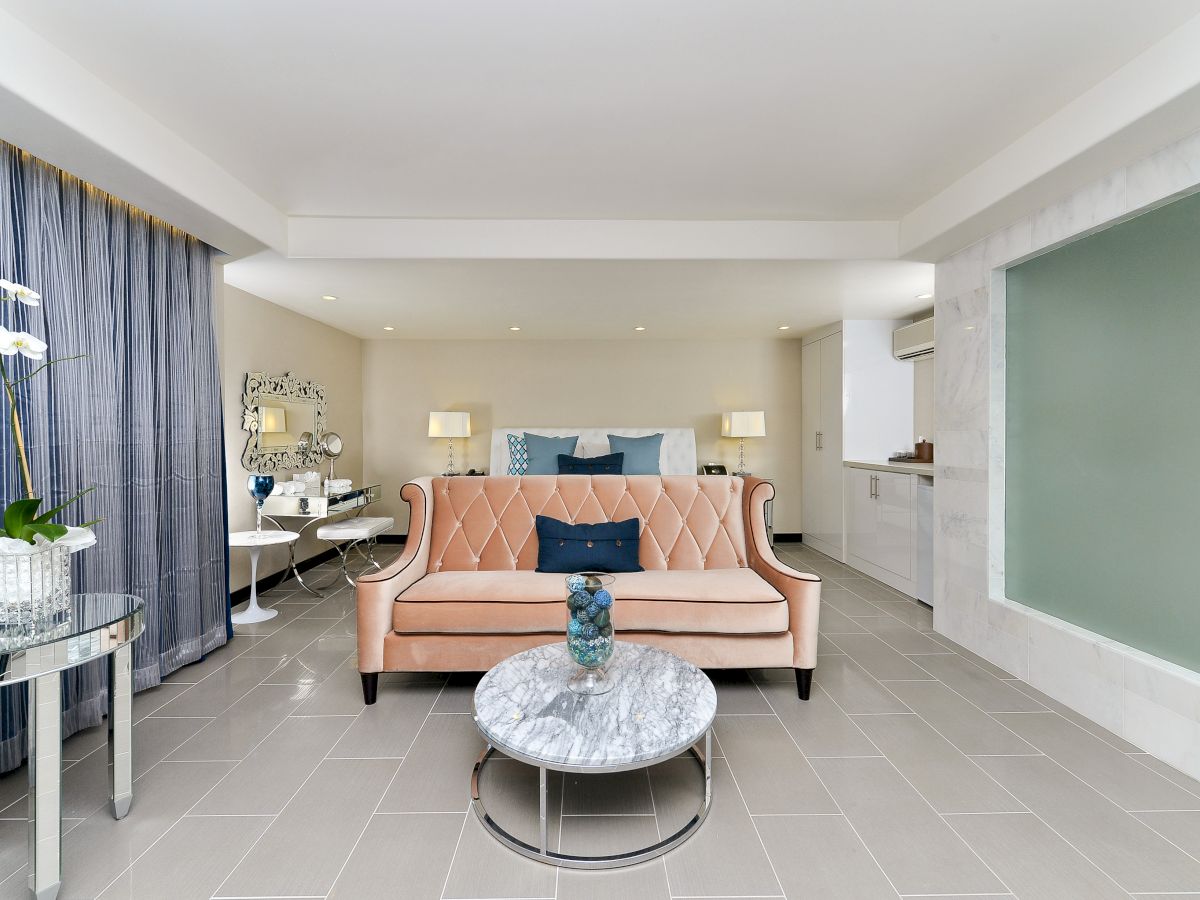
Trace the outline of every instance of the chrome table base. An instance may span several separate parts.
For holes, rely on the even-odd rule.
[[[496,750],[489,744],[473,767],[471,782],[472,807],[484,828],[499,841],[518,853],[531,859],[564,868],[583,869],[605,869],[629,866],[660,857],[689,838],[703,823],[711,807],[712,772],[711,763],[711,749],[712,731],[710,727],[705,733],[705,746],[703,755],[692,746],[689,751],[701,767],[704,780],[704,799],[698,811],[681,829],[651,846],[617,854],[598,856],[582,856],[549,850],[547,806],[548,788],[547,768],[539,766],[539,846],[534,846],[509,833],[490,816],[480,795],[481,774],[486,763]],[[574,773],[581,770],[568,769]]]

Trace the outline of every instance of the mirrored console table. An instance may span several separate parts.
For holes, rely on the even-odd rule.
[[[70,619],[44,632],[12,632],[0,629],[0,686],[29,682],[27,735],[29,743],[28,888],[34,900],[54,900],[61,886],[62,840],[62,709],[61,704],[62,672],[104,656],[109,659],[108,704],[108,766],[112,815],[119,820],[128,813],[132,800],[132,706],[133,684],[132,643],[144,631],[144,600],[123,594],[82,594],[71,597]]]
[[[301,536],[309,527],[343,513],[359,516],[367,506],[381,499],[381,484],[372,484],[325,495],[317,485],[301,495],[273,495],[264,500],[262,516],[283,531],[292,531]],[[290,574],[310,594],[321,596],[320,589],[306,584],[298,568],[295,553],[299,540],[288,543],[289,553],[289,562],[283,573],[282,581]],[[286,528],[278,519],[307,520],[302,526],[293,521]]]

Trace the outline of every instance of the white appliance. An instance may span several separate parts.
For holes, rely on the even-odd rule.
[[[896,329],[893,334],[893,354],[897,360],[910,360],[933,355],[935,344],[934,317],[930,317]]]

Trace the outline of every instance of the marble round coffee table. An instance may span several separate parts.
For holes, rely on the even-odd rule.
[[[700,669],[667,651],[619,640],[606,670],[616,685],[603,695],[580,695],[568,690],[567,679],[578,669],[563,643],[540,646],[507,658],[484,675],[474,695],[475,722],[488,745],[474,767],[471,782],[472,806],[486,830],[513,850],[536,860],[570,868],[611,868],[630,865],[658,857],[684,841],[703,823],[711,804],[711,730],[717,706],[715,687]],[[674,834],[649,847],[607,856],[579,856],[551,851],[547,843],[547,770],[575,773],[610,773],[645,768],[676,757],[689,751],[699,763],[704,780],[704,800],[694,817]],[[535,847],[508,832],[490,816],[480,795],[480,777],[487,760],[497,751],[539,769],[539,845]],[[703,756],[693,746],[703,737],[705,745]]]

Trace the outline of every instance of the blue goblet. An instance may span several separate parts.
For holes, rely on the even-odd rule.
[[[256,532],[261,533],[262,510],[265,499],[271,495],[275,484],[274,476],[257,473],[252,473],[247,480],[246,486],[249,493],[256,500],[256,511],[257,517]]]

